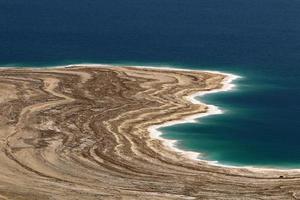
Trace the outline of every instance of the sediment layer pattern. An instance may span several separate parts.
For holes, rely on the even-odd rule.
[[[263,170],[214,166],[202,161],[195,161],[165,146],[163,141],[151,138],[148,131],[149,127],[173,120],[178,120],[190,115],[207,111],[207,105],[192,104],[186,97],[196,92],[221,88],[225,75],[206,72],[161,70],[124,67],[82,67],[74,66],[67,68],[39,69],[0,69],[0,135],[1,139],[0,166],[0,199],[33,200],[56,199],[60,200],[91,199],[195,199],[295,199],[300,198],[300,173],[293,171]]]

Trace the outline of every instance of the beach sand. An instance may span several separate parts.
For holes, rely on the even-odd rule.
[[[26,69],[22,68],[0,68],[0,135],[1,141],[0,164],[0,199],[40,200],[49,199],[67,200],[82,199],[210,199],[295,199],[300,198],[300,170],[280,170],[259,168],[224,166],[201,160],[198,153],[185,151],[177,149],[174,141],[163,139],[157,129],[163,126],[190,121],[202,116],[221,113],[220,109],[212,105],[205,105],[194,98],[208,93],[228,90],[234,87],[231,83],[235,76],[218,72],[148,68],[104,65],[75,65],[67,67]]]

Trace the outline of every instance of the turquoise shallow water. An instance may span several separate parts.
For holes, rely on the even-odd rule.
[[[235,82],[237,86],[235,90],[205,96],[200,100],[218,106],[225,111],[223,115],[215,115],[199,119],[199,123],[185,124],[164,128],[165,137],[179,140],[178,147],[203,153],[208,160],[217,160],[224,164],[266,166],[290,168],[300,167],[300,150],[298,142],[300,138],[299,116],[300,88],[299,84],[300,70],[300,1],[294,0],[226,0],[211,0],[207,1],[191,0],[187,1],[177,0],[167,0],[97,1],[81,1],[39,0],[18,1],[0,0],[0,62],[2,66],[43,66],[62,65],[74,63],[113,63],[151,65],[170,65],[181,68],[219,70],[244,76]]]
[[[268,84],[264,81],[260,84],[258,79],[250,76],[235,81],[236,87],[231,91],[210,94],[199,98],[202,102],[219,106],[225,112],[219,115],[213,115],[198,119],[197,123],[181,124],[160,129],[165,133],[164,138],[179,140],[177,144],[179,148],[203,153],[202,159],[217,161],[221,164],[240,166],[258,166],[284,168],[299,168],[298,138],[299,136],[299,110],[297,107],[297,100],[293,97],[287,96],[294,91],[293,89],[283,86]],[[255,84],[250,80],[256,80]]]

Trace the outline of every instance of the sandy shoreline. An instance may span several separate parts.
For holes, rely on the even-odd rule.
[[[182,119],[178,120],[172,120],[161,124],[148,127],[149,134],[153,139],[157,139],[162,141],[166,147],[170,149],[175,152],[179,153],[192,160],[204,162],[210,165],[228,168],[246,169],[257,172],[272,171],[284,172],[286,171],[299,173],[300,169],[296,168],[286,168],[268,167],[246,166],[239,166],[223,164],[216,160],[207,160],[201,159],[201,152],[197,152],[185,150],[177,147],[176,144],[179,141],[164,138],[163,135],[164,133],[158,130],[158,129],[178,124],[190,123],[194,123],[196,119],[212,115],[222,114],[223,112],[220,108],[214,105],[204,103],[196,98],[209,94],[229,91],[235,88],[236,86],[233,82],[238,79],[243,78],[242,76],[230,73],[220,71],[216,70],[199,70],[183,68],[179,67],[167,66],[159,66],[137,65],[108,64],[94,63],[78,63],[80,64],[56,65],[52,66],[34,67],[28,67],[0,66],[0,69],[29,69],[33,70],[37,69],[42,70],[60,69],[77,68],[117,68],[121,67],[141,69],[148,69],[161,70],[176,71],[197,72],[204,73],[206,72],[214,74],[220,74],[226,76],[221,83],[223,87],[214,89],[207,91],[201,91],[197,92],[185,97],[189,101],[194,104],[199,104],[207,106],[208,110],[207,112],[194,114],[187,116]]]
[[[107,64],[95,63],[81,63],[79,64],[60,65],[54,66],[32,67],[16,67],[10,66],[0,67],[0,69],[29,69],[33,70],[38,69],[43,70],[48,69],[46,70],[56,69],[81,68],[89,67],[90,68],[116,68],[121,67],[141,69],[167,70],[172,71],[179,71],[194,72],[218,74],[224,75],[225,77],[221,83],[223,87],[214,89],[207,91],[200,91],[190,95],[185,98],[194,104],[199,104],[207,106],[208,110],[207,112],[194,114],[184,117],[183,119],[165,122],[164,124],[150,126],[148,129],[150,135],[153,139],[157,139],[162,141],[166,147],[170,148],[173,151],[179,153],[192,160],[204,162],[210,165],[218,166],[228,168],[234,168],[247,169],[255,171],[287,171],[300,172],[300,169],[296,168],[284,168],[268,167],[246,166],[239,166],[223,164],[216,160],[207,160],[201,159],[201,152],[190,151],[179,148],[176,146],[177,140],[172,140],[164,138],[163,135],[164,133],[158,130],[158,129],[178,124],[191,123],[197,122],[194,120],[200,118],[212,115],[222,114],[223,112],[220,108],[214,105],[206,104],[195,98],[197,98],[209,94],[229,91],[235,88],[236,86],[233,82],[237,79],[242,78],[241,76],[230,73],[213,70],[199,70],[182,68],[178,67],[168,66],[158,66],[136,65]]]
[[[203,91],[197,92],[185,98],[194,104],[201,104],[207,106],[208,108],[207,112],[203,113],[196,114],[188,116],[183,119],[175,121],[170,121],[160,125],[156,125],[149,127],[150,136],[156,139],[162,140],[166,146],[175,151],[181,153],[191,159],[198,161],[204,161],[209,164],[227,167],[236,167],[234,166],[230,166],[219,164],[218,161],[210,161],[201,159],[201,153],[197,152],[189,151],[181,149],[176,146],[177,140],[172,140],[164,138],[163,135],[164,133],[158,130],[158,129],[178,124],[189,123],[196,123],[195,119],[198,119],[207,116],[221,114],[224,112],[220,108],[214,105],[205,104],[195,98],[197,98],[209,94],[227,91],[231,90],[236,86],[232,82],[236,79],[241,77],[236,75],[225,73],[217,71],[206,71],[204,72],[216,73],[221,74],[227,76],[222,82],[223,85],[222,88],[212,90],[208,91]],[[204,71],[198,70],[200,73]],[[167,68],[171,70],[173,69]]]
[[[230,90],[234,86],[231,81],[238,77],[219,72],[187,70],[164,68],[153,68],[137,66],[122,66],[81,64],[77,65],[42,68],[0,68],[0,150],[0,197],[22,200],[39,199],[73,200],[75,196],[81,199],[95,200],[102,199],[147,199],[151,200],[180,199],[240,199],[241,195],[245,199],[295,199],[300,191],[300,175],[298,170],[283,170],[260,168],[225,166],[201,160],[198,153],[176,149],[176,141],[165,140],[157,129],[163,126],[194,121],[198,117],[223,113],[218,107],[201,103],[196,97],[210,93]]]
[[[195,98],[202,96],[213,93],[222,92],[228,91],[234,88],[235,86],[232,82],[237,79],[242,77],[236,75],[218,71],[206,70],[196,70],[181,68],[172,68],[171,66],[165,67],[144,66],[140,65],[134,66],[125,66],[126,67],[145,69],[149,69],[179,71],[185,71],[189,72],[193,71],[198,72],[207,72],[217,74],[221,74],[227,77],[222,81],[222,88],[210,90],[211,91],[203,91],[197,92],[185,98],[194,104],[202,104],[208,107],[208,111],[204,113],[195,114],[190,116],[184,117],[186,118],[180,120],[172,121],[167,122],[160,125],[155,125],[148,128],[151,138],[162,140],[165,145],[174,151],[182,154],[186,156],[191,159],[196,160],[204,161],[210,164],[227,167],[237,167],[235,166],[229,166],[220,164],[216,161],[201,160],[201,152],[196,152],[184,150],[175,146],[178,141],[174,140],[170,140],[162,137],[163,133],[158,130],[163,127],[171,126],[176,124],[189,123],[195,122],[195,119],[201,118],[206,116],[218,114],[222,114],[224,112],[216,106],[212,105],[205,104]],[[77,67],[104,67],[109,68],[114,67],[118,67],[118,65],[102,64],[96,64],[85,63],[81,64],[76,64],[56,66],[36,67],[31,68],[26,67],[26,69],[51,69],[55,68],[59,69]],[[6,67],[4,68],[8,69],[11,67]],[[15,69],[19,69],[16,66]]]

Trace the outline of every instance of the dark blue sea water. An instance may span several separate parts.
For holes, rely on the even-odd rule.
[[[111,63],[155,65],[170,65],[195,69],[219,70],[238,74],[244,77],[236,82],[237,88],[233,91],[205,96],[202,101],[217,105],[226,112],[222,115],[215,115],[200,119],[198,124],[185,124],[164,128],[165,137],[180,140],[178,145],[182,148],[206,153],[205,159],[219,161],[224,164],[284,167],[300,167],[300,106],[300,0],[152,0],[103,0],[99,1],[93,0],[30,0],[22,1],[0,0],[0,65],[5,66],[42,66],[67,64],[84,62],[99,63]]]

